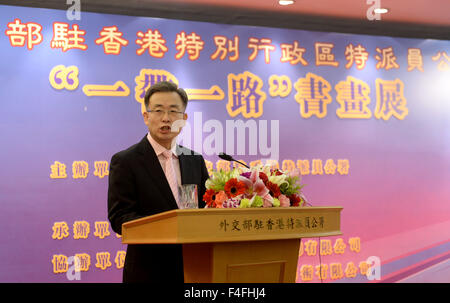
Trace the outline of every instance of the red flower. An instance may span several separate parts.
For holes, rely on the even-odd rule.
[[[232,178],[226,183],[224,189],[228,196],[229,197],[234,197],[239,195],[245,193],[246,189],[247,189],[245,183],[241,181],[237,181],[237,179],[236,178]]]
[[[215,200],[216,198],[216,191],[212,189],[208,189],[203,196],[203,201],[205,201],[206,205],[210,208],[215,208],[216,206]]]
[[[266,184],[266,186],[269,190],[269,194],[273,197],[278,198],[281,194],[280,190],[278,185],[269,181]]]
[[[283,173],[278,169],[272,169],[271,172],[271,174],[275,174],[275,176],[283,175]]]
[[[301,201],[301,199],[297,194],[293,194],[288,197],[291,203],[291,206],[299,206]]]

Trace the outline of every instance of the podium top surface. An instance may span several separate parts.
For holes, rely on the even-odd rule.
[[[127,244],[199,243],[271,240],[318,237],[338,235],[342,234],[340,230],[340,214],[342,207],[334,206],[332,207],[295,207],[226,209],[184,209],[174,210],[127,222],[122,225],[122,243]]]

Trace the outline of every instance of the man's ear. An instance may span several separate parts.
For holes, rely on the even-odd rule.
[[[148,126],[149,120],[149,113],[146,111],[142,113],[143,119],[144,119],[144,123]]]

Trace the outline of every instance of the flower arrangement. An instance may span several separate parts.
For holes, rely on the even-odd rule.
[[[305,200],[301,190],[304,185],[300,185],[300,174],[298,170],[286,173],[269,165],[258,165],[249,169],[241,168],[228,171],[213,171],[211,177],[206,182],[206,190],[203,199],[206,204],[205,208],[238,208],[261,207],[291,207],[302,206]]]

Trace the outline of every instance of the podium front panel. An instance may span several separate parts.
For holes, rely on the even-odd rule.
[[[163,243],[202,243],[271,240],[288,239],[294,239],[340,235],[340,213],[343,207],[294,207],[280,208],[213,209],[191,209],[175,210],[124,223],[122,227],[122,242],[126,244]]]

